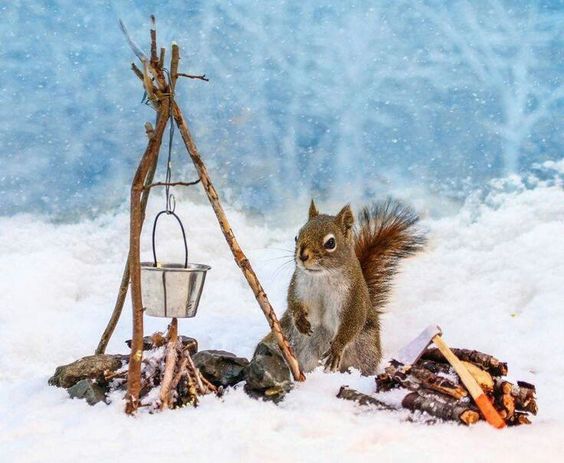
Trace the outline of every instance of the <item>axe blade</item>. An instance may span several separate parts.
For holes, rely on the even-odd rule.
[[[405,365],[411,365],[417,362],[425,350],[433,340],[434,337],[443,333],[438,325],[430,325],[422,331],[419,335],[408,344],[403,347],[397,354],[394,359]]]

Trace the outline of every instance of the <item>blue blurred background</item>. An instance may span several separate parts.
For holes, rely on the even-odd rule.
[[[409,197],[430,197],[456,204],[492,179],[514,173],[527,174],[544,161],[562,159],[564,91],[562,83],[564,5],[562,1],[303,1],[114,1],[32,0],[4,2],[0,9],[0,80],[0,215],[37,211],[63,219],[98,213],[127,204],[130,180],[145,143],[143,123],[154,118],[151,109],[141,103],[142,89],[128,67],[134,58],[117,24],[122,17],[135,41],[147,50],[150,13],[157,16],[160,44],[168,47],[173,39],[181,45],[183,72],[206,73],[211,82],[183,81],[178,96],[215,181],[229,202],[250,211],[273,211],[287,208],[301,197],[312,195],[324,199],[366,198],[390,192]],[[175,151],[176,176],[193,178],[177,136]]]

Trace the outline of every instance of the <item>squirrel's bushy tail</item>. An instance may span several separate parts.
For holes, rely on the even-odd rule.
[[[420,219],[414,211],[397,200],[389,199],[364,208],[358,215],[358,224],[355,231],[355,253],[360,262],[361,268],[369,290],[372,306],[379,312],[388,299],[392,284],[392,280],[397,271],[397,267],[400,259],[411,255],[422,249],[426,241],[424,234],[416,226]]]

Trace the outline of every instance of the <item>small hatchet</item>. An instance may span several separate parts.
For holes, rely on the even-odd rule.
[[[399,351],[395,359],[405,365],[412,365],[417,362],[427,347],[432,343],[434,343],[459,376],[462,382],[469,392],[486,421],[496,428],[500,429],[506,426],[505,422],[501,417],[477,382],[464,365],[452,351],[444,341],[441,336],[442,332],[439,326],[435,325],[430,325],[417,337]]]

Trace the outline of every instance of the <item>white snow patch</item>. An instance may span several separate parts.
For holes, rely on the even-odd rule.
[[[63,225],[27,215],[0,218],[0,264],[4,270],[0,279],[0,338],[3,351],[0,360],[0,461],[110,461],[137,462],[181,459],[185,461],[377,461],[557,461],[564,450],[564,402],[560,400],[564,374],[564,350],[562,339],[564,320],[564,195],[560,186],[541,185],[534,189],[497,194],[493,202],[465,207],[457,216],[427,222],[431,239],[427,252],[406,261],[397,280],[393,300],[383,318],[383,340],[386,358],[432,321],[442,326],[448,344],[482,350],[509,362],[511,378],[536,383],[540,412],[533,425],[497,431],[482,423],[470,428],[449,424],[425,425],[403,421],[406,414],[366,410],[334,397],[343,383],[367,393],[374,392],[374,380],[354,374],[326,374],[316,370],[278,406],[249,399],[241,388],[228,391],[222,400],[206,396],[196,410],[191,408],[131,418],[124,415],[120,394],[112,394],[113,404],[90,407],[83,401],[70,400],[65,390],[47,386],[47,380],[56,366],[93,352],[112,308],[127,248],[128,218],[123,214]],[[198,338],[201,348],[225,349],[247,357],[268,327],[230,254],[208,206],[183,203],[178,210],[187,221],[192,261],[212,265],[197,318],[180,321],[180,332]],[[278,313],[282,312],[292,265],[279,269],[284,254],[290,255],[297,224],[278,230],[251,224],[243,215],[228,211],[236,233],[252,261]],[[182,252],[176,228],[163,226],[159,254],[180,260]],[[130,301],[108,351],[127,352],[123,341],[130,336]],[[167,320],[146,318],[146,333],[165,329]],[[144,230],[143,257],[150,258],[148,230]]]

